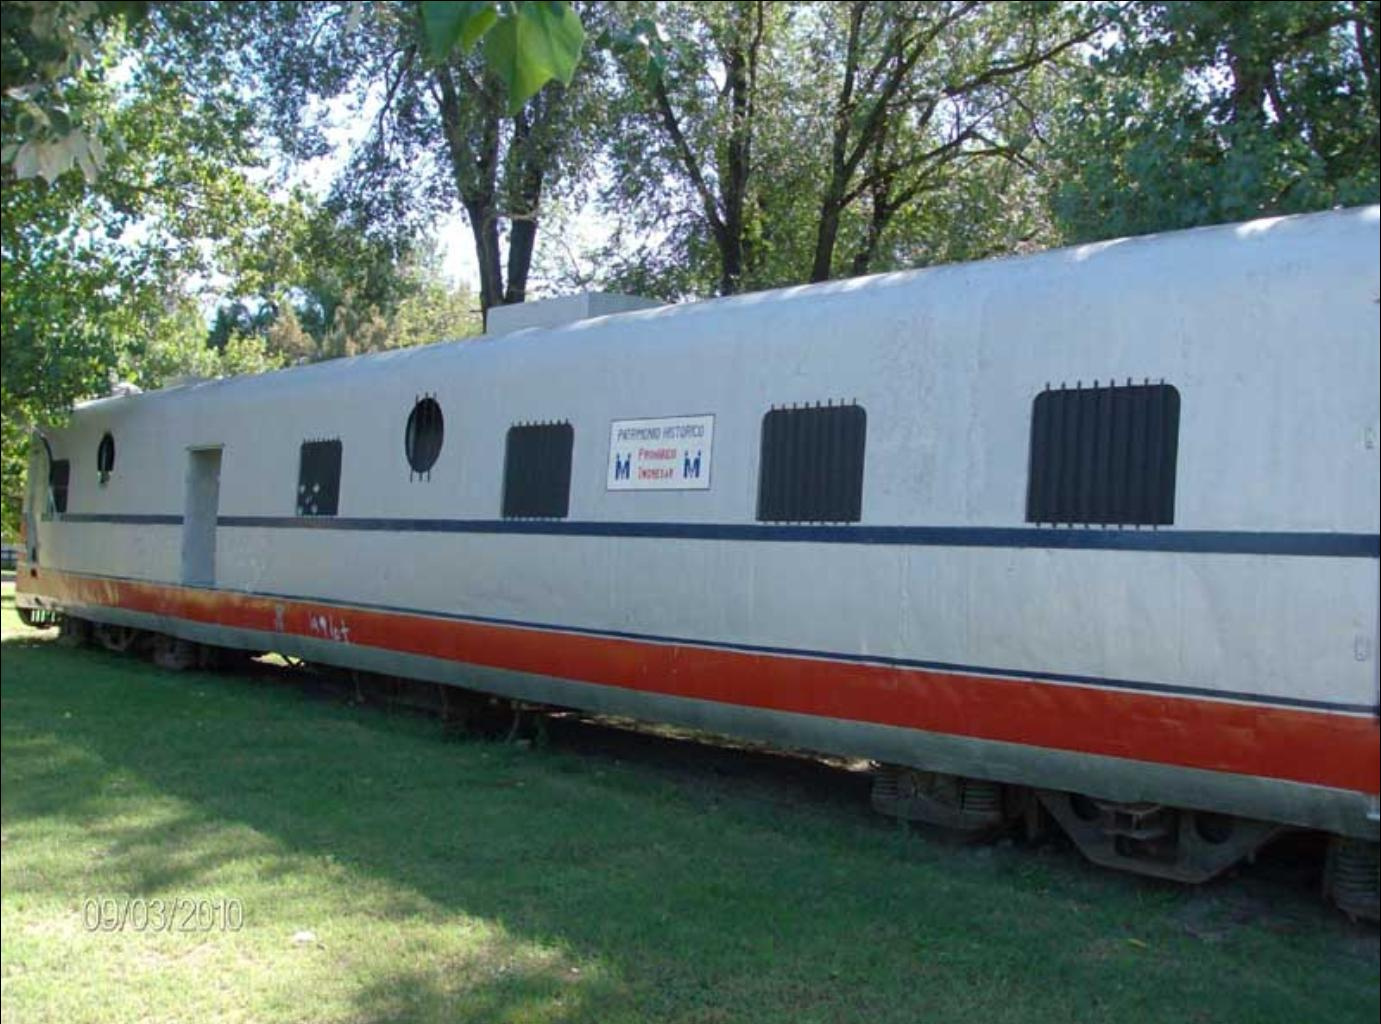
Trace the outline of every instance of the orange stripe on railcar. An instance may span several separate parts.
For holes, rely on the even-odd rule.
[[[1375,716],[1265,706],[1233,701],[1149,694],[1083,684],[1055,683],[720,648],[568,632],[558,629],[478,623],[428,615],[145,582],[105,579],[46,570],[25,580],[25,590],[63,603],[110,606],[208,624],[324,639],[500,669],[695,699],[1312,784],[1376,794],[1381,787],[1381,733]]]

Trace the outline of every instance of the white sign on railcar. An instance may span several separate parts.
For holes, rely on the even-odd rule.
[[[710,486],[714,415],[700,415],[663,418],[614,421],[611,425],[607,486],[608,490],[707,490]]]

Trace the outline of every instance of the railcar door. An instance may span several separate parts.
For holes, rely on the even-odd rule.
[[[190,449],[187,475],[182,544],[182,582],[187,585],[214,586],[216,579],[215,559],[216,553],[216,534],[219,500],[219,486],[222,452],[220,447]]]

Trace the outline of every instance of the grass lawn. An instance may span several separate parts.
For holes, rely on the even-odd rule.
[[[7,583],[3,624],[3,1008],[6,1022],[263,1021],[985,1021],[1377,1021],[1377,930],[1349,924],[1302,887],[1237,878],[1195,890],[1094,871],[1062,851],[952,848],[926,841],[833,800],[784,799],[709,771],[675,773],[609,753],[521,747],[450,737],[430,718],[349,705],[266,679],[164,672],[138,660],[61,648],[18,625]],[[88,929],[89,900],[237,900],[244,910],[241,930]]]

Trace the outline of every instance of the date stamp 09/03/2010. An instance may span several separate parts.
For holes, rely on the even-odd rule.
[[[244,907],[239,899],[177,896],[164,898],[87,897],[82,904],[82,926],[88,932],[238,932],[244,927]]]

